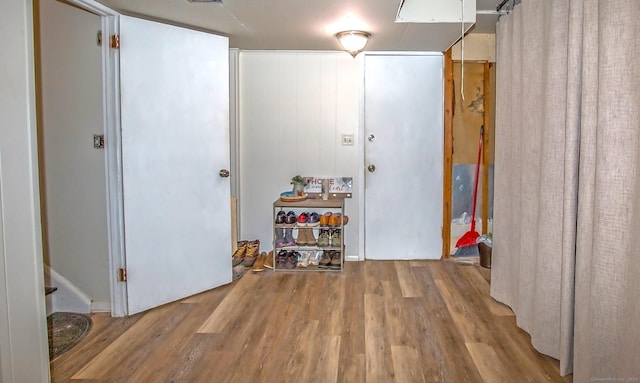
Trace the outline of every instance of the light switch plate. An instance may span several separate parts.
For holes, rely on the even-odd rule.
[[[342,134],[342,145],[345,146],[353,146],[354,144],[354,135],[352,134]]]

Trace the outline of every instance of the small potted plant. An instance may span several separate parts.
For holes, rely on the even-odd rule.
[[[306,180],[301,176],[299,175],[295,175],[291,180],[291,184],[293,185],[293,189],[294,195],[301,196],[304,194],[304,188],[306,184]]]

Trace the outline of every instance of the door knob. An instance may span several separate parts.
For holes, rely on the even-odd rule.
[[[376,168],[375,167],[373,164],[370,164],[367,169],[368,169],[369,172],[374,172]]]
[[[230,174],[229,170],[225,169],[221,169],[219,172],[220,177],[225,178],[229,177],[230,175]]]
[[[376,139],[375,138],[374,134],[369,134],[368,139],[371,143],[372,142]]]

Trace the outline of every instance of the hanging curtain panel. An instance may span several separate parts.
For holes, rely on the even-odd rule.
[[[639,236],[640,232],[640,60],[640,2],[636,0],[584,0],[583,68],[580,149],[580,170],[576,272],[575,333],[575,357],[574,382],[593,381],[607,379],[614,381],[640,381],[640,258]]]
[[[525,0],[498,23],[497,42],[496,157],[495,166],[494,239],[491,294],[494,298],[511,306],[516,315],[518,325],[531,335],[532,343],[537,350],[560,360],[560,372],[564,375],[574,371],[574,381],[640,379],[640,357],[636,349],[640,342],[640,247],[636,238],[640,231],[640,71],[637,66],[640,61],[640,4],[637,0],[611,1],[586,0],[578,1]]]
[[[541,352],[559,359],[564,374],[571,371],[572,317],[573,299],[572,286],[575,249],[576,185],[577,151],[566,148],[576,148],[577,126],[568,120],[567,109],[568,104],[567,89],[568,79],[574,75],[566,65],[569,58],[567,21],[569,7],[567,2],[537,1],[524,1],[508,16],[501,19],[498,26],[498,41],[495,188],[494,205],[494,242],[492,272],[492,296],[512,307],[520,327],[531,334],[533,346]]]

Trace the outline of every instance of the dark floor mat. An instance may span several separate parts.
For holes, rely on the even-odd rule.
[[[81,341],[88,333],[91,327],[92,323],[90,316],[76,313],[57,312],[47,316],[50,361],[54,359],[70,349]]]

